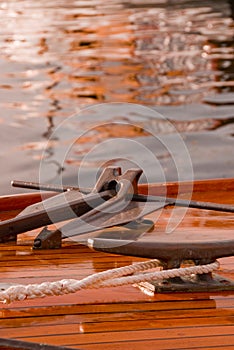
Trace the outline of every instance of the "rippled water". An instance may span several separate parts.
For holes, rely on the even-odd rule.
[[[31,180],[37,179],[43,149],[48,139],[52,138],[44,156],[47,168],[45,181],[58,182],[59,176],[63,175],[65,182],[77,183],[77,168],[88,151],[102,140],[120,136],[138,140],[159,159],[161,170],[152,165],[152,159],[146,159],[143,147],[138,150],[137,154],[123,143],[110,147],[100,146],[85,162],[85,179],[88,183],[91,175],[99,165],[108,162],[111,158],[126,157],[136,163],[137,159],[145,160],[144,167],[148,171],[148,181],[160,181],[162,172],[167,180],[177,180],[175,166],[168,155],[168,147],[176,150],[176,136],[178,131],[191,154],[195,178],[227,177],[234,176],[233,143],[234,65],[233,26],[227,1],[202,1],[112,0],[108,2],[95,0],[46,0],[35,1],[25,0],[10,0],[0,3],[1,30],[0,41],[0,130],[1,144],[0,159],[2,172],[0,193],[7,193],[11,191],[9,183],[12,178]],[[134,102],[135,108],[128,110],[125,105],[104,109],[91,108],[88,112],[79,112],[95,103]],[[88,127],[94,129],[76,143],[63,163],[61,156],[69,144]],[[186,174],[186,162],[177,150],[176,166],[181,168],[182,179],[189,178],[190,174]],[[135,127],[98,127],[97,123],[117,121],[121,123],[131,122]],[[136,105],[148,106],[170,120],[170,123],[153,113],[144,110]],[[164,149],[154,143],[156,134],[163,143],[169,146]],[[65,124],[53,135],[54,128],[66,120]],[[75,113],[80,113],[77,118],[67,118]]]

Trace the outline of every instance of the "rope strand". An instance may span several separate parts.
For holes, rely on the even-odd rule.
[[[165,279],[176,277],[184,277],[193,274],[198,274],[209,273],[219,268],[219,263],[216,261],[206,265],[194,266],[183,268],[178,268],[167,270],[157,271],[142,273],[142,272],[153,269],[162,265],[160,261],[156,259],[143,262],[141,262],[131,265],[101,272],[92,275],[84,278],[82,280],[70,279],[65,279],[54,282],[44,282],[40,284],[18,285],[9,287],[7,290],[0,292],[0,301],[6,303],[10,303],[14,301],[19,301],[27,299],[39,298],[43,298],[47,296],[55,296],[74,293],[82,289],[86,289],[108,287],[114,287],[129,284],[133,284],[141,282],[158,281]]]

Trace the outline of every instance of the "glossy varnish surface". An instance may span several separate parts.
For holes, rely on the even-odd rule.
[[[17,339],[25,341],[55,345],[60,345],[80,349],[135,349],[234,349],[234,292],[191,293],[174,293],[150,295],[143,294],[138,288],[131,286],[125,286],[108,289],[82,291],[75,294],[58,297],[50,297],[13,303],[9,305],[0,304],[0,337]],[[96,272],[126,265],[144,259],[96,252],[74,242],[65,241],[62,249],[46,251],[32,251],[31,244],[36,231],[18,236],[18,245],[9,243],[0,245],[0,262],[1,282],[25,284],[59,280],[65,278],[82,278]],[[232,232],[233,226],[233,215],[189,209],[180,226],[186,228],[191,227],[193,232],[209,227]],[[203,181],[195,183],[193,190],[193,199],[223,203],[234,204],[234,180],[221,180],[217,181]],[[0,201],[1,215],[2,219],[16,214],[19,209],[30,203],[39,199],[37,195],[28,195],[24,197],[5,198]],[[220,259],[221,267],[219,273],[224,276],[234,279],[234,257]],[[176,185],[170,184],[166,186],[151,186],[148,191],[152,194],[165,194],[165,187],[168,195],[173,196],[177,195],[178,190]],[[180,189],[180,198],[188,198],[191,189],[189,184],[184,184]],[[163,211],[158,220],[158,225],[162,227],[172,208],[168,208]],[[147,187],[142,186],[140,191],[145,192]]]

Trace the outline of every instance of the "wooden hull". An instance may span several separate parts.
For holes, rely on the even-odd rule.
[[[81,291],[75,294],[16,302],[9,305],[0,304],[0,337],[35,343],[78,349],[97,350],[109,349],[114,350],[147,349],[234,349],[234,292],[171,293],[150,295],[145,294],[133,285],[120,287]],[[14,283],[25,284],[59,280],[65,278],[73,278],[80,279],[96,272],[126,265],[146,259],[92,251],[87,247],[68,240],[63,243],[62,249],[33,251],[31,248],[33,239],[39,230],[35,230],[18,236],[18,244],[8,243],[0,244],[0,264],[1,282],[8,284]],[[189,208],[180,225],[183,228],[192,228],[192,232],[208,229],[233,232],[233,214],[223,213],[210,213]],[[196,181],[193,188],[193,199],[221,203],[234,204],[234,179],[224,180]],[[0,198],[1,220],[14,216],[26,206],[41,200],[38,194],[23,195]],[[178,191],[177,184],[140,186],[140,192],[145,193],[164,195],[166,190],[168,196],[176,196]],[[219,274],[234,279],[234,256],[220,259],[221,266]],[[180,186],[180,198],[189,197],[191,190],[191,184],[187,183]],[[165,209],[159,219],[157,224],[161,227],[166,223],[170,209]],[[1,349],[15,349],[13,344],[7,347],[2,345]],[[20,349],[27,349],[26,345],[22,343]]]

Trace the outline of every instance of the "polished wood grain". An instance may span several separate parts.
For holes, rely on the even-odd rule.
[[[0,337],[45,344],[70,347],[75,349],[100,350],[115,350],[182,349],[227,350],[234,349],[234,292],[188,293],[174,293],[147,295],[131,285],[122,287],[83,291],[70,295],[15,302],[9,305],[0,304]],[[0,244],[0,261],[1,283],[15,284],[19,283],[24,284],[59,280],[65,278],[82,278],[96,272],[127,265],[137,261],[144,261],[143,258],[116,255],[92,251],[88,248],[73,241],[66,240],[61,249],[48,251],[44,250],[33,251],[30,246],[38,230],[34,231],[19,236],[17,244],[13,243]],[[222,180],[200,181],[193,184],[192,199],[223,203],[234,204],[234,179]],[[180,227],[189,227],[197,231],[216,227],[228,231],[233,230],[233,215],[188,209]],[[39,194],[27,194],[29,195],[9,196],[0,199],[0,218],[4,219],[15,215],[26,206],[41,199]],[[180,192],[180,198],[189,198],[191,194],[191,184],[185,183],[179,186],[176,184],[141,186],[140,192],[161,195],[175,196]],[[221,266],[219,274],[234,279],[234,256],[220,259]],[[171,208],[162,212],[157,224],[163,226],[167,220]]]

